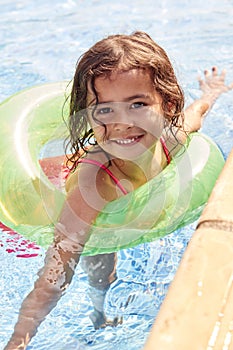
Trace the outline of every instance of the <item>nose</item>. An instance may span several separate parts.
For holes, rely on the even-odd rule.
[[[113,124],[115,130],[117,131],[121,131],[131,129],[134,125],[134,123],[130,122],[131,123],[127,122],[118,122]]]
[[[127,109],[128,108],[120,108],[116,111],[115,112],[114,119],[113,121],[114,129],[118,131],[126,130],[132,128],[135,124],[131,114],[130,113]]]

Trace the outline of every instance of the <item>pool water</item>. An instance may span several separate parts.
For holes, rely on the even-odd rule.
[[[105,308],[107,316],[112,319],[116,316],[123,316],[123,324],[115,328],[109,327],[103,330],[95,331],[87,314],[92,312],[90,300],[87,295],[87,278],[79,266],[67,292],[56,307],[42,324],[37,335],[32,341],[28,349],[41,349],[46,350],[59,349],[141,349],[155,317],[164,298],[170,283],[173,278],[180,260],[194,229],[194,225],[186,229],[180,238],[180,231],[149,244],[144,244],[136,248],[123,250],[118,255],[118,279],[113,284],[107,295]],[[28,293],[33,284],[39,267],[43,265],[44,250],[40,250],[38,257],[28,258],[16,257],[17,253],[7,253],[2,248],[0,258],[1,291],[0,308],[1,323],[0,342],[3,345],[12,330],[13,325],[16,320],[18,309],[24,296]]]
[[[161,2],[132,0],[121,2],[114,0],[110,4],[105,0],[68,0],[36,1],[22,0],[16,4],[1,0],[0,5],[1,14],[0,25],[0,50],[1,54],[0,69],[0,101],[24,88],[42,83],[71,79],[79,56],[96,41],[107,35],[120,32],[129,33],[135,30],[146,30],[167,52],[173,63],[179,80],[185,92],[187,105],[200,95],[196,78],[205,69],[217,65],[220,69],[227,68],[227,82],[233,82],[233,56],[232,45],[233,5],[231,0],[214,0],[204,4],[201,0],[181,1],[165,0]],[[39,329],[37,336],[32,340],[28,349],[52,350],[73,349],[103,349],[138,350],[142,348],[151,327],[174,276],[186,247],[195,228],[195,223],[189,226],[152,243],[118,252],[118,279],[112,286],[107,295],[106,302],[106,312],[109,317],[123,316],[123,324],[118,327],[95,331],[87,314],[91,313],[91,305],[87,295],[87,282],[83,271],[78,267],[72,283],[67,292]],[[22,300],[31,289],[39,267],[43,265],[44,251],[12,234],[2,232],[0,242],[0,317],[1,321],[0,334],[0,348],[4,347],[12,332]],[[233,145],[233,93],[229,92],[219,99],[207,117],[202,131],[210,136],[218,143],[226,158]],[[25,254],[32,256],[25,259]]]

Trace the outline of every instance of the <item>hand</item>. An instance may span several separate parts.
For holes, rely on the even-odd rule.
[[[204,71],[204,80],[200,77],[198,77],[199,85],[200,88],[203,93],[203,98],[207,98],[209,100],[210,98],[210,103],[213,103],[221,94],[230,90],[233,89],[233,83],[227,86],[225,82],[226,70],[223,70],[220,75],[216,66],[215,66],[213,67],[212,68],[212,74],[207,70]]]
[[[198,76],[199,86],[202,92],[202,96],[198,99],[194,101],[191,105],[187,107],[184,114],[185,114],[184,128],[186,132],[191,133],[189,132],[198,131],[202,127],[202,123],[204,118],[213,105],[216,100],[222,93],[230,91],[233,87],[233,83],[227,86],[225,82],[226,71],[224,69],[219,75],[217,67],[213,66],[212,69],[212,73],[207,70],[204,71],[204,79]]]

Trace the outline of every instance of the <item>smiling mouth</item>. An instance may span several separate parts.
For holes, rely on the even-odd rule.
[[[142,137],[143,136],[135,136],[135,137],[123,139],[116,139],[113,141],[120,145],[128,145],[137,143]]]

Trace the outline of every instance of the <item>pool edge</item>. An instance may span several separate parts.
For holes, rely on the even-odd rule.
[[[233,349],[233,316],[232,312],[233,304],[233,148],[217,181],[207,204],[201,216],[196,230],[190,242],[166,297],[143,350],[161,349],[168,350],[203,350]]]

